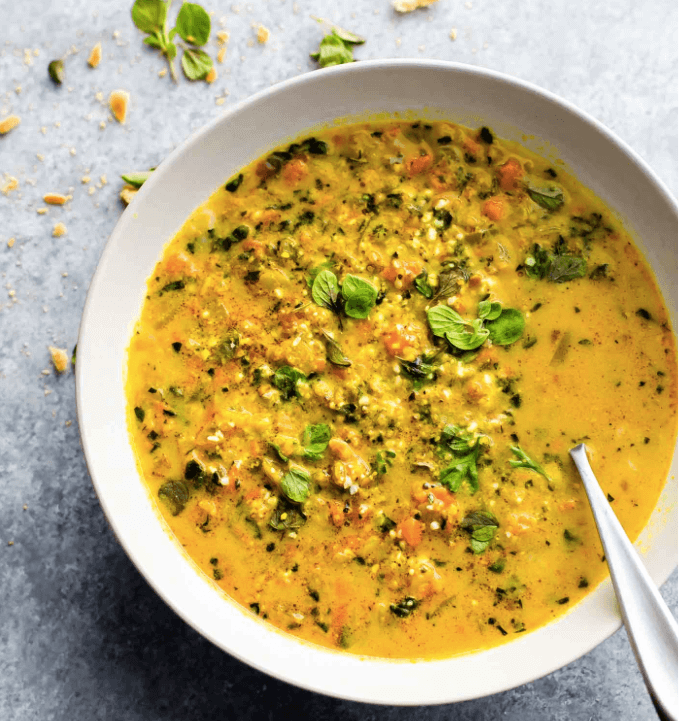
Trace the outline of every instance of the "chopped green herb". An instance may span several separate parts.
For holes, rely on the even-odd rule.
[[[518,460],[510,460],[509,463],[514,468],[528,468],[540,474],[549,481],[551,480],[549,476],[543,468],[526,454],[519,446],[510,446],[510,448]]]
[[[135,407],[134,410],[135,415],[140,422],[143,422],[145,417],[145,411],[140,407]]]
[[[416,610],[419,605],[419,601],[411,596],[407,596],[396,604],[390,604],[390,611],[399,618],[406,618],[411,615],[412,612]]]
[[[345,305],[344,310],[347,316],[357,319],[362,319],[367,318],[377,299],[377,289],[369,282],[359,277],[352,275],[347,275],[344,279],[342,285],[342,295],[345,301]]]
[[[305,429],[302,442],[304,448],[303,453],[303,457],[310,460],[320,460],[327,448],[329,440],[333,436],[329,426],[325,424],[317,424],[315,425],[308,425]]]
[[[182,512],[185,506],[188,501],[189,495],[188,489],[186,485],[183,481],[170,480],[162,484],[158,492],[159,498],[165,502],[170,509],[171,513],[175,516]]]
[[[487,549],[494,537],[499,527],[499,523],[496,517],[488,511],[480,510],[468,514],[461,522],[460,527],[470,533],[471,537],[470,544],[472,551],[476,554],[482,553]]]
[[[296,503],[302,503],[307,500],[310,492],[310,485],[311,481],[310,474],[304,469],[293,465],[284,476],[281,482],[281,489],[288,499]]]
[[[298,382],[307,382],[307,376],[297,369],[289,366],[283,366],[276,371],[272,379],[272,384],[280,391],[282,400],[289,400],[295,397],[299,397],[299,393],[297,387]]]

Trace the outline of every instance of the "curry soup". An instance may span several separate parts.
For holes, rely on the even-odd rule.
[[[672,458],[676,419],[675,347],[666,311],[649,269],[626,233],[599,200],[561,169],[484,129],[472,130],[445,122],[388,122],[332,128],[284,147],[243,169],[194,213],[167,247],[149,282],[146,299],[128,351],[127,388],[130,433],[144,479],[175,536],[202,571],[250,612],[303,639],[356,654],[408,658],[445,657],[503,643],[562,615],[603,579],[607,570],[587,500],[567,450],[584,440],[605,493],[630,537],[637,538],[659,496]]]

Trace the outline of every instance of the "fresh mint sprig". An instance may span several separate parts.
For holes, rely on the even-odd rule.
[[[210,17],[203,7],[194,3],[184,2],[180,8],[174,28],[169,29],[168,14],[172,0],[135,0],[131,13],[133,22],[141,31],[147,34],[144,43],[159,50],[166,57],[173,82],[178,82],[174,61],[178,52],[178,44],[174,41],[177,34],[186,44],[179,43],[179,47],[183,50],[181,61],[183,71],[188,80],[204,80],[212,68],[212,60],[200,47],[205,45],[209,39],[211,28]]]

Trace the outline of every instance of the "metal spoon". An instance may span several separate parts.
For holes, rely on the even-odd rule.
[[[600,536],[627,634],[648,690],[659,717],[664,721],[677,721],[679,712],[678,665],[678,641],[677,624],[637,554],[605,497],[589,464],[584,443],[570,449],[570,454],[578,469],[587,493]]]

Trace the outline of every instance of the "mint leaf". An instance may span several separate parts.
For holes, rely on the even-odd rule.
[[[484,300],[479,303],[477,313],[479,318],[488,321],[497,319],[502,311],[502,305],[498,302],[492,302],[489,300]]]
[[[334,311],[340,291],[338,280],[334,273],[329,270],[325,269],[319,271],[315,277],[312,286],[312,297],[315,303],[320,306]]]
[[[200,5],[192,3],[184,2],[180,9],[177,17],[175,29],[183,40],[194,45],[201,46],[205,45],[209,38],[211,27],[210,17],[206,11]]]
[[[434,294],[434,290],[428,281],[428,274],[425,268],[414,280],[415,287],[424,297],[428,299],[432,299]]]
[[[161,0],[136,0],[132,8],[131,14],[134,25],[143,32],[150,33],[157,31],[162,32],[166,21],[167,11],[167,4]]]
[[[302,443],[304,447],[303,454],[304,458],[311,460],[320,460],[327,447],[332,434],[329,426],[325,424],[308,425],[304,431]]]
[[[563,193],[559,187],[548,187],[538,189],[527,185],[526,190],[532,201],[549,211],[554,211],[563,205],[564,201]]]
[[[342,285],[342,294],[345,300],[345,312],[347,316],[357,319],[362,319],[367,318],[377,299],[377,289],[369,282],[359,277],[351,275],[347,275],[344,279]]]
[[[522,336],[525,326],[525,320],[523,315],[518,309],[506,308],[501,311],[498,317],[494,320],[487,321],[486,328],[489,334],[490,341],[496,345],[509,345],[515,342]]]
[[[436,336],[441,337],[445,337],[448,332],[456,331],[462,329],[465,323],[464,319],[455,311],[451,308],[445,305],[440,305],[427,309],[427,319],[432,332]]]
[[[499,522],[493,514],[487,511],[475,511],[467,515],[461,522],[460,527],[471,534],[470,547],[475,554],[479,554],[485,551],[493,539],[495,534],[499,527]]]
[[[203,80],[212,68],[212,60],[204,51],[193,48],[187,48],[182,55],[182,68],[187,79],[192,80]]]
[[[354,62],[352,44],[344,40],[333,29],[332,33],[324,37],[320,43],[318,52],[311,54],[312,59],[316,60],[322,68],[342,64]]]
[[[446,338],[450,344],[459,349],[469,351],[480,347],[489,336],[489,330],[483,327],[483,322],[480,318],[469,323],[464,321],[464,325],[457,327],[446,333]]]
[[[292,466],[282,479],[281,484],[281,489],[287,498],[296,503],[302,503],[306,501],[310,493],[310,482],[311,484],[310,474],[303,468],[296,466]]]
[[[289,366],[283,366],[276,371],[272,379],[272,383],[280,392],[283,400],[290,400],[299,395],[297,385],[300,382],[306,382],[307,378],[306,375],[297,369]]]
[[[514,468],[528,468],[540,474],[549,481],[551,481],[551,479],[543,468],[535,461],[531,458],[518,446],[510,446],[510,449],[519,460],[509,460],[510,465]]]
[[[338,342],[331,336],[327,332],[323,331],[323,334],[325,338],[326,348],[326,357],[329,362],[339,367],[348,367],[352,365],[351,361],[344,353]]]
[[[153,171],[150,170],[148,171],[131,172],[126,174],[121,175],[121,178],[127,183],[137,188],[141,187],[144,183],[150,176]]]

